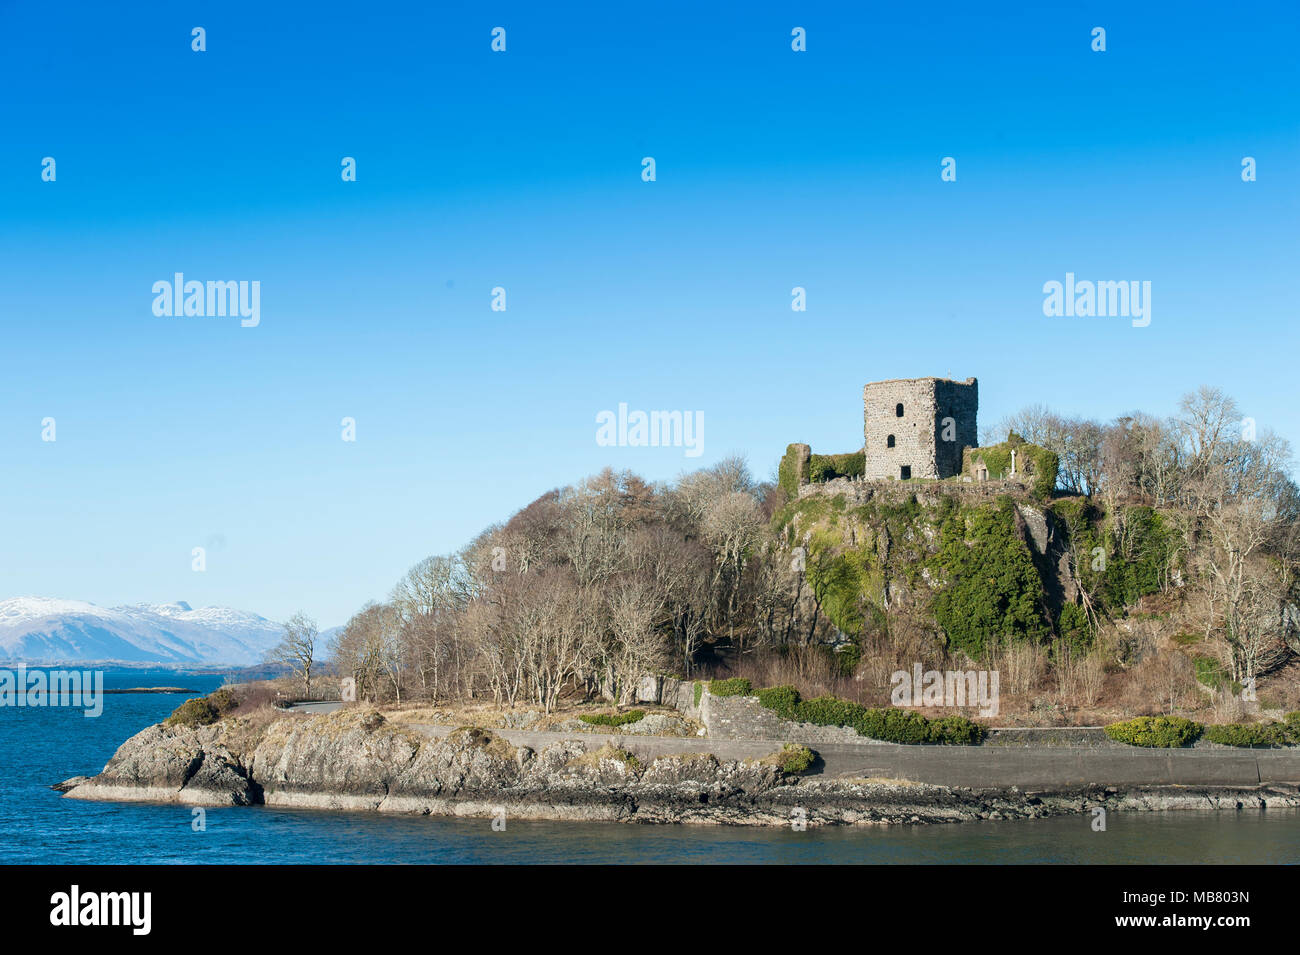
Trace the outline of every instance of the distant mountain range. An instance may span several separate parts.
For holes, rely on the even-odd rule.
[[[105,608],[86,602],[33,597],[19,597],[0,601],[0,660],[31,663],[116,662],[130,663],[251,665],[260,662],[284,635],[281,625],[251,612],[210,606],[196,610],[183,601],[160,605],[140,605]]]

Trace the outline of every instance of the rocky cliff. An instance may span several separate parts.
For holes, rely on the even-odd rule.
[[[352,708],[321,716],[279,716],[268,722],[235,716],[206,727],[152,725],[124,743],[98,776],[74,778],[59,786],[70,798],[117,801],[151,801],[212,806],[264,805],[309,808],[488,817],[503,810],[509,818],[783,825],[802,817],[810,824],[914,823],[1045,816],[1105,805],[1118,809],[1237,808],[1243,805],[1300,805],[1294,788],[1247,792],[1181,789],[1175,792],[1100,790],[1039,794],[956,789],[898,781],[834,779],[785,773],[774,759],[732,761],[706,753],[663,756],[643,761],[597,740],[567,740],[537,750],[513,745],[483,729],[462,729],[435,740],[388,722],[375,710]]]

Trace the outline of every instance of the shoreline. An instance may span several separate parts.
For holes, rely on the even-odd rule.
[[[689,806],[677,801],[645,802],[612,793],[593,801],[572,799],[572,794],[550,791],[524,795],[504,791],[451,798],[423,797],[374,797],[325,792],[281,792],[242,806],[334,812],[360,812],[409,817],[490,819],[502,812],[508,819],[561,822],[612,822],[649,825],[713,825],[767,828],[788,828],[800,809],[807,827],[921,825],[985,821],[1012,821],[1087,814],[1100,807],[1108,812],[1237,812],[1245,810],[1300,809],[1300,786],[1272,784],[1251,788],[1101,787],[1065,792],[1018,792],[1000,789],[970,790],[882,782],[854,787],[858,790],[815,795],[810,789],[791,787],[786,797],[744,807],[726,804]],[[64,793],[69,798],[90,801],[192,806],[209,808],[233,806],[224,792],[176,791],[161,787],[86,787],[84,783]],[[923,788],[913,800],[898,797],[897,790]]]
[[[1154,752],[1117,753],[1088,747],[983,747],[817,745],[819,773],[786,773],[776,757],[781,742],[609,736],[602,734],[544,734],[391,724],[377,711],[358,708],[311,716],[278,716],[261,723],[238,717],[199,727],[153,725],[125,742],[98,776],[73,778],[53,787],[72,799],[212,806],[255,806],[438,816],[548,820],[781,827],[800,819],[807,826],[925,824],[993,819],[1038,818],[1103,809],[1109,812],[1300,808],[1300,786],[1290,774],[1300,752],[1288,752],[1274,765],[1290,778],[1262,778],[1257,750],[1246,754]],[[921,768],[911,775],[870,771],[877,764],[887,768],[891,759],[911,761]],[[938,772],[978,779],[978,785],[955,785],[914,777]],[[1017,786],[1014,773],[1048,773],[1057,780]],[[1098,769],[1129,766],[1128,778],[1108,783]],[[1009,767],[996,786],[987,784],[991,766]],[[1152,783],[1142,776],[1162,767],[1166,776]],[[1194,782],[1167,782],[1181,773]]]

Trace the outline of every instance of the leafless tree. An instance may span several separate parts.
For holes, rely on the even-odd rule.
[[[319,635],[316,622],[301,612],[296,613],[284,625],[285,634],[280,643],[270,651],[268,661],[286,666],[303,681],[304,695],[310,699],[311,687],[311,677],[317,640]]]

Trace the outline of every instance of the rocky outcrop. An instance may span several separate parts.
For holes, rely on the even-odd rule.
[[[260,801],[240,757],[231,751],[222,739],[223,729],[220,725],[207,727],[168,727],[158,724],[145,729],[122,745],[101,774],[71,788],[67,794],[89,799],[180,802],[195,805],[247,805]]]
[[[70,798],[118,801],[155,801],[209,806],[250,804],[439,815],[490,816],[503,811],[511,818],[776,825],[803,818],[808,825],[947,822],[988,818],[1022,818],[1083,811],[1099,804],[1117,809],[1236,808],[1243,806],[1300,806],[1296,787],[1268,786],[1255,789],[1090,789],[1050,793],[960,789],[891,780],[805,777],[786,774],[771,760],[726,760],[707,752],[676,754],[641,760],[603,740],[574,738],[535,749],[515,746],[489,731],[465,727],[437,740],[390,723],[374,710],[352,707],[324,716],[280,716],[262,725],[234,717],[204,728],[151,726],[124,743],[98,776],[73,778],[58,786]]]

